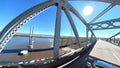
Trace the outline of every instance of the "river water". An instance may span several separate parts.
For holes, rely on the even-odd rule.
[[[29,45],[29,37],[13,37],[8,43],[5,48],[6,49],[27,49]],[[33,38],[34,42],[35,40],[34,46],[35,44],[34,48],[37,49],[41,49],[53,47],[53,38]]]
[[[21,56],[17,54],[22,50],[27,50],[29,45],[29,37],[13,37],[8,43],[5,47],[3,51],[2,52],[1,54],[0,52],[0,61],[20,61],[31,60],[45,58],[49,57],[53,57],[53,50],[43,51],[34,52],[30,52],[26,55],[23,55]],[[53,38],[33,38],[35,42],[34,45],[34,49],[44,49],[53,47]],[[63,51],[60,50],[60,52],[63,52]],[[63,53],[59,53],[61,54]]]

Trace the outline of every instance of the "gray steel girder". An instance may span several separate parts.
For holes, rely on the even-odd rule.
[[[109,29],[113,29],[120,28],[120,24],[116,24],[114,23],[120,22],[120,18],[115,18],[117,19],[113,19],[99,22],[93,23],[89,23],[91,29],[94,30],[100,30]]]
[[[70,1],[96,1],[103,2],[110,3],[118,5],[120,5],[120,0],[67,0]]]
[[[87,22],[86,21],[79,13],[73,6],[68,3],[66,4],[67,8],[69,8],[70,11],[77,17],[81,20],[83,24],[87,27],[89,31],[93,34],[94,38],[96,38],[95,34],[94,33]]]

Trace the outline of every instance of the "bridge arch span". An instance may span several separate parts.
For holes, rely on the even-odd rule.
[[[0,53],[4,47],[7,43],[13,36],[18,29],[25,24],[30,20],[36,16],[41,12],[43,11],[51,6],[55,5],[56,4],[58,3],[55,1],[48,1],[44,2],[33,7],[29,9],[17,17],[4,27],[5,28],[1,31],[0,36]]]

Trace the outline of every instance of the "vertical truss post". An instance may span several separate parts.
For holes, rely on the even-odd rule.
[[[89,33],[89,31],[87,27],[86,28],[86,44],[87,46],[89,42],[88,38],[89,39],[88,37]]]
[[[113,38],[111,38],[111,43],[113,43]]]
[[[112,38],[110,38],[110,42],[112,42]]]
[[[120,45],[120,40],[119,38],[118,45],[119,47]]]
[[[59,50],[60,40],[60,36],[61,22],[61,5],[62,4],[58,3],[56,15],[56,21],[55,28],[55,32],[54,36],[55,34],[54,39],[54,57],[55,59],[59,58]]]
[[[79,47],[83,47],[82,46],[79,35],[78,34],[76,27],[70,14],[67,8],[65,7],[64,6],[64,11],[69,21],[74,33],[76,38],[78,42]]]
[[[114,38],[114,44],[115,42],[115,36]]]
[[[91,32],[91,38],[90,42],[93,43],[93,34]]]
[[[114,43],[114,38],[112,38],[112,43]]]

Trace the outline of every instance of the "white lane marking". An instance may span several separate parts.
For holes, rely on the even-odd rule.
[[[77,56],[77,57],[66,63],[56,68],[62,68],[66,66],[74,61],[80,57],[81,56]]]
[[[117,57],[115,53],[117,52],[113,49],[111,50],[113,50],[112,53],[114,56],[119,62],[120,64],[120,59]],[[114,53],[113,54],[113,52],[114,52]]]

